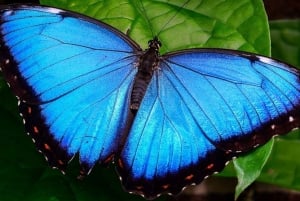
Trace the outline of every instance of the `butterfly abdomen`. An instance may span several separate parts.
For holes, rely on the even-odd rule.
[[[151,79],[152,75],[143,75],[143,74],[138,72],[135,78],[135,79],[131,95],[131,102],[130,109],[133,111],[137,111],[141,102],[143,98],[148,85]]]
[[[138,65],[138,71],[135,77],[131,94],[130,105],[130,107],[131,111],[136,112],[138,109],[147,89],[149,83],[150,83],[154,70],[158,68],[157,67],[159,64],[159,56],[158,51],[161,44],[160,43],[156,37],[153,40],[149,41],[149,48],[146,50],[145,54],[140,57]]]

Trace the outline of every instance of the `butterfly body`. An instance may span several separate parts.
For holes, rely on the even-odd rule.
[[[156,36],[154,39],[149,41],[149,48],[145,52],[139,59],[138,67],[138,71],[135,77],[135,78],[131,95],[131,104],[130,109],[133,111],[137,111],[146,91],[149,83],[152,77],[154,69],[155,70],[157,70],[159,63],[159,52],[158,52],[161,45],[160,40],[159,42]]]
[[[300,72],[292,66],[261,56],[243,52],[219,49],[190,49],[159,55],[158,50],[161,45],[157,38],[150,41],[148,49],[143,52],[135,42],[119,31],[104,23],[71,12],[53,8],[38,6],[15,5],[1,8],[0,17],[0,66],[4,77],[19,100],[20,113],[24,120],[26,130],[34,141],[37,147],[45,156],[51,166],[65,171],[69,161],[78,153],[82,169],[80,175],[87,175],[96,163],[105,164],[115,161],[125,189],[152,199],[163,193],[177,194],[187,185],[198,183],[212,173],[220,171],[231,158],[265,143],[274,135],[283,134],[300,125]]]

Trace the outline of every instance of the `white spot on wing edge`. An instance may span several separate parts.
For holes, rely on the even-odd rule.
[[[287,67],[287,64],[281,62],[277,60],[274,60],[270,58],[261,56],[256,56],[256,59],[257,57],[259,61],[273,66],[281,68]]]
[[[276,125],[274,124],[272,124],[271,127],[272,130],[275,130]]]
[[[48,12],[55,14],[65,13],[65,11],[57,8],[47,7],[37,7],[33,8],[37,11]],[[26,6],[22,7],[25,9],[28,9],[28,7]]]
[[[232,160],[230,160],[226,162],[225,165],[226,167],[230,162]]]
[[[61,10],[56,8],[51,8],[49,7],[45,9],[47,10],[47,11],[55,14],[59,14],[65,12]]]
[[[15,12],[12,10],[8,10],[4,12],[3,15],[4,16],[8,16],[13,14]]]
[[[258,58],[257,56],[258,60],[264,63],[272,64],[275,62],[271,59],[266,57],[258,56]]]

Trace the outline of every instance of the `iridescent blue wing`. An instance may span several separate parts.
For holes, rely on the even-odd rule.
[[[162,58],[159,68],[151,81],[131,129],[126,143],[120,157],[118,169],[122,178],[122,182],[128,190],[150,197],[155,197],[163,192],[178,193],[186,185],[200,182],[207,176],[224,168],[226,162],[238,154],[252,149],[264,143],[274,135],[285,133],[300,125],[300,88],[299,71],[282,63],[264,57],[238,52],[221,50],[197,49],[183,51],[167,55]]]
[[[133,64],[136,59],[136,53],[140,49],[127,36],[107,25],[83,16],[53,8],[34,6],[13,6],[1,8],[1,52],[0,61],[3,74],[12,89],[19,98],[20,112],[24,119],[27,132],[31,135],[39,150],[44,153],[51,166],[57,167],[64,170],[68,161],[78,152],[81,164],[85,167],[86,172],[98,161],[102,163],[110,161],[114,153],[118,151],[118,147],[125,131],[129,110],[128,96],[136,70]]]

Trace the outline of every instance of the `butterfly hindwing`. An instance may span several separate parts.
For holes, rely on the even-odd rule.
[[[133,64],[136,59],[135,52],[140,49],[123,34],[109,26],[75,14],[57,9],[37,6],[33,7],[17,6],[1,10],[1,52],[6,53],[1,55],[1,65],[3,73],[10,86],[19,98],[20,102],[20,111],[24,119],[27,130],[34,140],[39,150],[43,152],[52,166],[63,168],[67,162],[75,153],[79,152],[81,163],[86,164],[88,169],[92,167],[96,161],[103,162],[116,152],[127,124],[129,111],[129,93],[136,69]]]
[[[152,79],[130,131],[127,142],[124,146],[119,163],[119,170],[124,186],[131,191],[150,197],[154,197],[161,192],[177,193],[188,184],[199,183],[207,176],[223,169],[227,161],[236,156],[268,141],[273,135],[284,134],[299,125],[300,88],[299,71],[273,60],[264,57],[238,52],[221,50],[195,49],[175,53],[164,56],[157,71]]]
[[[128,138],[123,150],[119,164],[119,171],[122,178],[122,182],[127,190],[143,195],[148,198],[152,198],[163,192],[179,193],[185,185],[191,184],[190,175],[200,181],[206,176],[213,173],[217,169],[224,169],[225,163],[232,156],[214,148],[216,147],[203,136],[203,131],[193,124],[190,123],[194,118],[181,96],[177,91],[171,80],[163,73],[158,72],[154,76],[152,80],[133,124]],[[211,170],[212,163],[215,167]],[[220,161],[214,161],[217,157]]]

